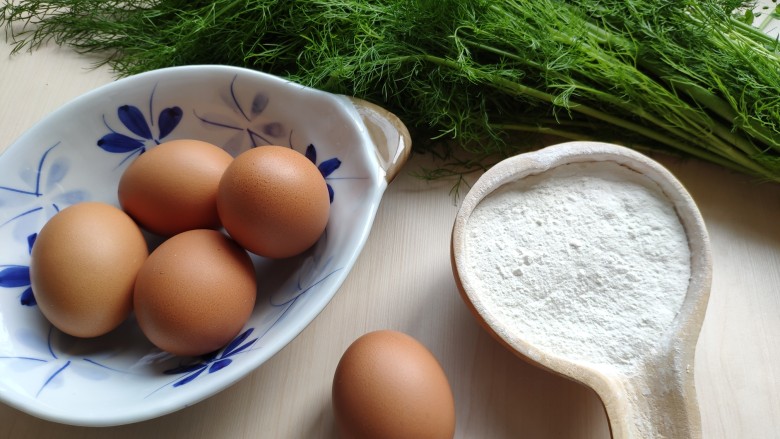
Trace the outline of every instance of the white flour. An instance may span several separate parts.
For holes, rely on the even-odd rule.
[[[690,279],[690,252],[685,232],[670,201],[646,177],[612,162],[600,163],[593,162],[560,166],[539,175],[508,184],[487,197],[475,208],[467,224],[465,246],[475,286],[484,298],[486,310],[498,318],[511,335],[525,340],[542,351],[562,356],[570,360],[631,369],[637,362],[639,354],[653,353],[680,308]]]

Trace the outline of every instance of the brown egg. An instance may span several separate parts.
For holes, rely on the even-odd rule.
[[[204,228],[218,228],[220,224],[216,208],[216,194],[220,178],[233,159],[230,154],[218,147],[209,143],[196,140],[174,140],[159,145],[146,151],[130,164],[121,177],[118,188],[118,197],[122,208],[147,230],[160,235],[169,236],[188,230]]]
[[[302,154],[289,148],[277,146],[261,146],[239,154],[226,170],[220,182],[217,198],[218,212],[223,225],[229,234],[242,246],[253,253],[270,258],[284,258],[296,255],[311,247],[321,236],[328,222],[330,203],[326,181],[316,166]]]
[[[430,351],[412,337],[396,331],[383,330],[366,334],[356,340],[344,353],[337,367],[333,381],[332,398],[335,420],[343,439],[386,439],[409,438],[452,439],[455,429],[455,411],[453,395],[444,371]]]
[[[30,265],[31,284],[39,309],[54,326],[68,334],[80,337],[95,337],[109,332],[125,320],[131,311],[133,290],[136,274],[148,255],[147,244],[141,231],[129,216],[115,206],[97,202],[84,202],[65,208],[50,219],[41,230],[33,246]]]
[[[252,313],[256,298],[256,279],[253,265],[247,252],[219,231],[200,229],[183,232],[168,239],[155,249],[141,268],[136,281],[134,299],[135,312],[139,326],[152,343],[163,350],[176,355],[194,356],[212,352],[222,347],[237,335]]]

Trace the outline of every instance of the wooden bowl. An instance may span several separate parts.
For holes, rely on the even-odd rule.
[[[672,174],[653,160],[632,150],[612,144],[590,142],[568,142],[506,159],[483,174],[465,197],[457,215],[452,232],[451,253],[453,272],[462,297],[482,326],[504,345],[527,361],[592,388],[602,399],[614,438],[695,438],[701,436],[700,417],[694,384],[693,365],[696,344],[705,312],[711,284],[711,256],[708,236],[702,217],[690,195]],[[686,291],[681,290],[681,304],[669,326],[660,333],[654,349],[637,353],[629,366],[614,367],[608,364],[598,364],[567,356],[530,342],[528,338],[507,327],[505,317],[498,317],[494,305],[487,305],[485,284],[477,280],[477,274],[469,266],[466,230],[473,213],[484,199],[506,184],[542,174],[562,165],[596,163],[611,162],[636,173],[638,178],[671,203],[687,238],[690,255],[690,276]]]

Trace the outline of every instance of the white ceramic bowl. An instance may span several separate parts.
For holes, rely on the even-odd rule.
[[[317,91],[257,71],[221,66],[190,66],[159,70],[116,81],[84,95],[49,115],[10,146],[0,158],[0,400],[40,418],[76,425],[106,426],[135,422],[159,416],[191,405],[235,383],[278,352],[308,325],[332,298],[352,267],[367,238],[382,195],[407,158],[411,147],[408,131],[395,116],[367,102]],[[71,338],[52,327],[35,306],[29,280],[29,253],[36,234],[47,220],[63,207],[91,199],[117,205],[116,188],[122,172],[136,156],[164,141],[193,137],[219,145],[234,155],[253,146],[276,144],[304,152],[320,169],[333,192],[331,215],[324,235],[314,247],[299,257],[274,262],[254,256],[259,279],[258,298],[253,314],[239,336],[228,345],[212,355],[196,358],[178,358],[159,351],[146,340],[132,318],[107,336],[91,339]]]

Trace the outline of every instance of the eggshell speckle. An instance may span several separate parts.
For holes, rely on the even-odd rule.
[[[136,158],[122,174],[117,191],[120,204],[125,211],[147,230],[163,236],[170,236],[188,230],[204,228],[218,228],[220,223],[216,207],[216,194],[220,178],[233,159],[231,155],[219,147],[203,141],[183,139],[166,142],[148,150]]]
[[[452,439],[455,429],[455,411],[453,395],[444,371],[432,353],[415,339],[401,332],[385,330],[365,334],[350,345],[341,358],[334,376],[332,391],[332,400],[336,423],[343,439],[385,439],[408,438]]]
[[[30,265],[31,284],[39,309],[52,324],[63,332],[80,337],[93,337],[105,334],[115,328],[126,319],[132,309],[132,294],[136,275],[148,255],[147,244],[141,231],[129,216],[119,209],[111,205],[97,202],[84,202],[65,208],[50,219],[41,230],[33,246]]]
[[[168,239],[153,251],[139,271],[135,287],[134,303],[137,320],[143,332],[151,342],[161,349],[175,355],[194,356],[212,352],[224,346],[239,333],[251,314],[255,303],[257,285],[254,268],[248,253],[219,231],[199,229],[184,232]]]
[[[227,168],[219,184],[217,199],[218,212],[223,225],[232,238],[249,251],[270,258],[284,258],[296,255],[311,247],[323,233],[328,221],[330,205],[330,200],[326,182],[316,166],[302,154],[289,148],[277,146],[261,146],[241,153]]]

